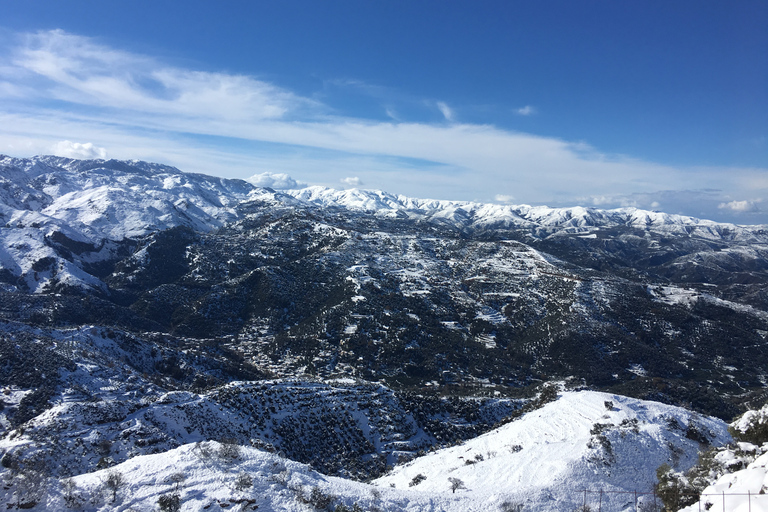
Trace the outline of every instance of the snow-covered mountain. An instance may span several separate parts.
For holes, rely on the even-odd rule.
[[[331,510],[338,506],[385,511],[441,510],[445,511],[528,510],[572,511],[584,502],[584,490],[589,490],[587,504],[596,504],[603,490],[602,505],[613,510],[636,511],[635,491],[641,500],[649,501],[657,467],[666,463],[685,470],[695,462],[700,443],[722,443],[729,439],[723,422],[674,407],[597,392],[572,392],[506,425],[460,445],[430,453],[395,468],[392,473],[367,485],[322,475],[305,466],[265,451],[211,442],[189,443],[156,455],[137,456],[108,469],[41,483],[49,487],[45,501],[41,498],[31,510],[61,509],[74,503],[82,510],[153,509],[162,497],[177,495],[183,510],[207,510],[212,506],[242,505],[241,510]],[[19,481],[13,489],[20,503],[34,493]],[[61,455],[60,464],[71,465],[66,455]],[[120,484],[110,485],[110,478]]]
[[[180,226],[207,231],[236,218],[235,207],[257,189],[244,181],[181,172],[173,167],[137,161],[76,160],[51,156],[22,159],[0,156],[0,212],[6,224],[15,227],[26,227],[36,224],[42,229],[56,229],[65,226],[88,237],[88,241],[98,243],[103,239],[118,240],[143,236],[152,232]]]
[[[740,226],[630,207],[608,210],[582,207],[552,208],[544,206],[514,205],[504,205],[440,200],[418,199],[383,192],[354,189],[341,191],[324,187],[314,186],[301,189],[284,191],[285,193],[303,201],[329,208],[343,208],[354,211],[362,211],[384,217],[405,217],[414,220],[449,224],[459,229],[478,231],[493,229],[527,228],[537,235],[587,233],[594,230],[621,226],[647,230],[658,230],[673,234],[682,234],[714,239],[740,239],[744,241],[765,241],[765,227]]]
[[[602,505],[611,510],[636,510],[635,493],[651,493],[656,479],[655,469],[664,464],[685,468],[695,464],[701,443],[722,444],[730,439],[722,422],[673,407],[596,392],[564,393],[560,399],[524,416],[519,420],[457,446],[440,450],[397,467],[393,472],[375,481],[376,485],[393,485],[398,488],[413,487],[425,492],[442,493],[451,487],[451,479],[458,479],[462,485],[455,492],[469,495],[475,503],[501,503],[505,501],[522,505],[525,510],[574,510],[584,503],[584,490],[588,491],[587,504],[595,508],[603,490]]]
[[[0,231],[0,272],[19,278],[28,289],[38,293],[51,288],[51,280],[62,286],[104,290],[104,285],[86,267],[124,255],[118,242],[178,226],[186,226],[196,230],[208,231],[236,218],[236,206],[250,197],[264,192],[241,180],[230,180],[186,173],[168,166],[136,161],[77,160],[48,156],[23,159],[0,156],[0,223],[6,227]],[[55,247],[66,250],[65,258]]]
[[[414,199],[371,191],[336,191],[316,187],[279,193],[240,181],[188,174],[166,166],[133,161],[81,161],[53,157],[1,158],[0,284],[3,296],[2,319],[57,328],[86,323],[169,333],[191,339],[216,338],[264,372],[286,378],[305,371],[325,377],[352,376],[401,385],[460,386],[525,386],[543,379],[573,377],[607,389],[691,405],[727,417],[739,411],[730,398],[758,393],[766,385],[765,360],[753,347],[765,345],[768,328],[768,233],[762,226],[737,226],[633,209],[610,210],[508,206]]]
[[[332,505],[388,510],[525,510],[571,510],[585,499],[575,489],[647,491],[663,461],[681,469],[693,462],[697,445],[725,441],[723,425],[705,414],[727,419],[765,399],[768,374],[768,233],[764,226],[739,226],[634,209],[552,208],[413,199],[380,192],[313,187],[282,192],[138,161],[80,161],[52,157],[0,158],[0,474],[5,488],[0,494],[13,507],[49,483],[49,509],[72,490],[88,497],[79,506],[94,509],[156,508],[158,497],[178,491],[187,511],[212,505],[277,510],[308,506],[312,486],[340,496]],[[143,484],[121,488],[113,503],[101,493],[112,468]],[[219,451],[218,443],[241,445],[244,458],[228,462],[194,455],[204,447]],[[551,382],[597,391],[568,392],[552,404]],[[382,477],[376,488],[319,474],[362,480]],[[242,469],[252,480],[252,487],[233,488]],[[460,479],[465,488],[450,492],[450,478]],[[284,465],[301,478],[289,486]],[[164,456],[182,469],[160,468]],[[687,406],[686,411],[636,398]],[[138,475],[140,464],[158,471]]]
[[[764,226],[739,226],[631,208],[608,210],[578,207],[562,208],[498,205],[408,198],[377,191],[349,190],[343,191],[314,187],[280,193],[255,187],[247,182],[186,173],[167,166],[136,161],[75,160],[49,156],[22,159],[0,156],[0,221],[5,227],[0,233],[0,279],[37,293],[72,288],[107,291],[100,274],[115,260],[122,259],[137,248],[132,240],[175,227],[187,227],[198,232],[207,232],[244,217],[243,213],[257,203],[260,208],[341,211],[346,215],[387,219],[410,225],[424,225],[466,236],[496,238],[510,237],[539,244],[559,257],[583,257],[591,253],[605,265],[625,256],[627,248],[641,255],[654,251],[651,261],[620,261],[621,265],[645,271],[648,263],[663,267],[663,277],[678,273],[681,267],[706,265],[707,271],[766,270],[768,234]],[[605,244],[619,245],[605,251]],[[676,247],[684,239],[686,248]]]

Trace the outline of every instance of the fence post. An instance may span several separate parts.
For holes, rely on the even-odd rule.
[[[585,511],[586,507],[586,499],[587,491],[585,488],[584,493],[583,508]]]
[[[725,512],[726,508],[725,510],[725,493],[723,490],[722,494],[723,506],[723,512]]]
[[[748,512],[751,512],[751,490],[748,490]]]
[[[634,496],[635,512],[639,512],[639,507],[637,495],[637,491],[634,491]]]
[[[598,512],[601,512],[602,503],[603,491],[601,488],[600,492],[599,501],[599,505]]]

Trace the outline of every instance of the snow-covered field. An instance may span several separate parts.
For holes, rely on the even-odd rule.
[[[135,457],[110,468],[62,480],[49,481],[47,495],[30,510],[61,510],[72,504],[85,511],[128,510],[157,510],[159,499],[170,500],[177,494],[183,511],[222,510],[299,511],[359,505],[362,510],[403,511],[486,512],[522,504],[522,510],[571,511],[583,503],[584,490],[604,491],[603,510],[636,510],[633,495],[608,493],[618,491],[649,492],[655,480],[655,471],[664,462],[682,470],[694,464],[700,444],[688,438],[692,428],[716,445],[728,441],[725,423],[675,407],[603,393],[586,391],[563,393],[559,399],[489,433],[462,444],[433,452],[397,467],[391,473],[368,484],[321,475],[307,466],[258,449],[205,442],[188,444],[163,453]],[[17,481],[16,494],[3,496],[2,503],[32,503],[23,497],[33,493]]]
[[[680,512],[698,512],[698,510],[705,510],[711,512],[768,512],[768,468],[768,453],[764,453],[745,468],[736,472],[724,475],[713,484],[704,489],[699,502],[680,510]]]
[[[410,462],[376,481],[380,485],[393,485],[402,489],[409,487],[436,494],[449,492],[452,478],[464,484],[454,494],[467,496],[466,510],[488,510],[506,501],[523,505],[526,510],[554,510],[571,511],[583,503],[583,490],[615,492],[650,492],[655,481],[655,470],[664,463],[685,468],[696,462],[699,443],[685,437],[688,430],[694,428],[708,435],[716,445],[729,439],[724,424],[717,420],[699,416],[675,407],[608,394],[586,391],[575,393],[564,393],[560,399],[494,431],[455,447],[445,449]],[[602,500],[612,510],[634,510],[632,495],[608,494]]]
[[[249,315],[240,335],[232,331],[225,347],[279,377],[301,375],[311,364],[319,379],[371,369],[372,380],[393,374],[394,365],[405,365],[418,375],[419,365],[462,347],[471,355],[481,348],[484,362],[518,350],[539,365],[548,358],[569,363],[575,349],[551,352],[549,346],[576,333],[591,341],[597,335],[607,358],[631,347],[679,346],[654,369],[647,351],[637,350],[612,379],[656,378],[676,374],[669,357],[699,383],[732,380],[738,394],[765,383],[764,366],[748,362],[760,354],[768,332],[762,296],[768,255],[768,236],[761,226],[739,226],[635,209],[553,208],[414,199],[375,191],[310,188],[278,192],[244,182],[184,173],[171,167],[135,161],[81,161],[51,157],[16,159],[0,155],[0,290],[5,297],[8,355],[42,348],[43,327],[26,328],[29,296],[37,298],[35,325],[46,326],[74,291],[107,298],[115,290],[139,297],[130,313],[179,308],[179,333],[200,321],[230,325],[236,306]],[[650,492],[663,463],[681,471],[694,464],[698,450],[730,439],[723,422],[669,406],[590,391],[563,393],[560,399],[475,439],[420,456],[368,484],[323,475],[289,457],[323,467],[323,462],[354,453],[362,463],[380,462],[379,469],[451,439],[427,432],[401,409],[392,390],[382,385],[369,405],[361,407],[353,382],[322,383],[234,382],[218,365],[225,357],[199,350],[199,340],[153,341],[89,327],[69,317],[56,319],[73,332],[50,331],[49,360],[63,356],[70,364],[51,403],[43,394],[29,403],[48,406],[13,425],[9,420],[41,383],[5,386],[0,409],[0,505],[37,510],[172,510],[176,494],[182,510],[301,510],[359,506],[361,510],[430,511],[547,510],[570,512],[588,500],[593,509],[636,510],[635,493]],[[432,369],[428,378],[482,386],[502,385],[488,378],[514,366],[506,361],[477,370],[456,361]],[[759,493],[768,490],[764,455],[742,472],[724,476],[704,493]],[[205,395],[163,389],[158,367],[221,378],[220,385]],[[160,280],[144,289],[142,270],[164,258],[186,259],[188,279]],[[372,449],[365,451],[320,423],[328,410],[344,413]],[[709,331],[735,318],[744,341],[733,359],[707,354],[734,330]],[[726,505],[706,495],[700,506],[709,510],[768,510],[767,499],[735,498]],[[181,226],[206,240],[175,245],[156,243],[160,231]],[[392,359],[393,369],[376,366],[384,346],[402,341],[403,352],[422,359]],[[535,377],[576,375],[598,363],[539,369]],[[311,360],[285,349],[300,337],[319,342]],[[283,286],[319,271],[323,278],[289,296]],[[37,471],[32,461],[13,461],[17,457],[55,459],[57,471]],[[251,311],[236,293],[247,285],[264,307]],[[615,256],[624,273],[598,272],[600,258]],[[644,276],[645,268],[661,272],[632,294],[635,271]],[[323,298],[334,280],[350,285],[328,301]],[[318,296],[306,317],[289,308],[306,305],[309,291]],[[278,436],[276,419],[295,426],[290,436]],[[189,312],[179,304],[211,291]],[[419,348],[446,338],[452,342],[430,352]],[[209,440],[226,438],[243,444],[238,450]],[[282,300],[283,317],[268,311],[275,298]],[[719,283],[740,285],[717,296]],[[530,385],[513,371],[506,381]],[[40,379],[49,380],[58,366],[52,363]],[[319,440],[334,448],[318,452]],[[299,407],[312,412],[300,419]]]

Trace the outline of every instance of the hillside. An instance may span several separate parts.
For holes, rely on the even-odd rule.
[[[522,504],[524,510],[571,511],[583,502],[583,489],[604,490],[603,505],[616,510],[636,510],[632,495],[609,493],[621,491],[650,492],[657,466],[667,462],[682,470],[694,463],[700,444],[721,443],[729,439],[722,422],[673,407],[600,393],[572,392],[506,425],[460,445],[430,453],[398,467],[388,475],[367,485],[321,475],[307,466],[261,450],[211,442],[188,443],[156,455],[137,456],[111,468],[43,484],[50,486],[47,501],[38,503],[32,510],[60,508],[76,502],[81,510],[152,509],[160,497],[177,494],[184,510],[207,510],[215,503],[221,508],[238,504],[245,510],[320,510],[341,505],[351,509],[356,504],[366,510],[407,511],[420,510],[469,511],[498,510]],[[119,475],[123,485],[109,487],[109,476]],[[462,483],[453,493],[451,478]],[[21,483],[17,492],[32,495]],[[590,504],[599,497],[590,493]]]
[[[302,463],[310,480],[338,477],[364,482],[376,478],[404,511],[439,507],[469,511],[490,499],[494,507],[508,500],[565,511],[579,502],[566,479],[615,491],[649,489],[662,462],[681,469],[693,463],[698,446],[726,441],[722,421],[765,402],[768,373],[768,232],[765,226],[739,226],[629,208],[615,210],[496,205],[408,198],[375,191],[316,188],[278,191],[145,162],[0,157],[0,458],[7,502],[19,499],[27,482],[73,478],[85,485],[95,471],[125,467],[137,458],[167,453],[188,463],[197,443],[214,442],[251,448],[252,464]],[[445,481],[456,474],[469,489],[447,496]],[[348,481],[344,489],[361,500],[371,491]],[[513,475],[514,487],[506,487],[491,475]],[[416,491],[408,486],[419,473],[426,477]],[[521,464],[533,453],[542,466]],[[158,487],[145,496],[150,501],[166,488]],[[558,388],[565,395],[552,404]]]
[[[2,320],[49,328],[99,324],[140,336],[149,331],[176,337],[183,344],[198,346],[213,339],[240,364],[248,362],[256,373],[286,378],[305,373],[325,378],[344,376],[384,382],[397,389],[474,389],[507,394],[547,379],[572,377],[600,389],[691,406],[730,419],[743,403],[764,396],[766,360],[761,349],[768,335],[768,235],[762,226],[737,226],[632,209],[610,210],[487,205],[412,199],[367,191],[334,191],[313,187],[284,194],[237,181],[189,174],[164,166],[140,162],[80,161],[49,157],[22,160],[3,157],[1,254]]]

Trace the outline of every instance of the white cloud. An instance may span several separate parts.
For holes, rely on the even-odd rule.
[[[725,202],[719,204],[718,207],[720,209],[726,209],[731,210],[735,212],[752,212],[759,211],[757,204],[763,200],[759,199],[754,201],[745,200],[737,201],[736,200],[725,203]]]
[[[437,106],[440,111],[444,117],[447,121],[452,122],[456,119],[453,111],[446,103],[442,102],[437,102]]]
[[[21,45],[0,49],[0,150],[23,156],[49,151],[52,145],[65,139],[88,140],[93,148],[64,147],[69,153],[80,151],[79,159],[101,155],[86,153],[110,147],[110,157],[147,159],[175,165],[184,170],[237,177],[247,177],[254,168],[271,170],[266,179],[273,188],[291,186],[290,178],[333,186],[354,175],[365,185],[421,198],[493,201],[499,191],[515,190],[515,200],[531,204],[571,205],[584,202],[607,207],[634,205],[647,209],[655,202],[691,215],[724,218],[739,211],[727,206],[733,197],[758,197],[768,195],[768,170],[739,168],[689,168],[668,166],[617,155],[607,155],[586,144],[510,131],[493,126],[456,122],[455,112],[444,102],[427,102],[431,109],[437,107],[449,123],[406,122],[395,118],[387,122],[328,114],[332,108],[256,78],[175,67],[146,56],[116,50],[80,36],[54,31],[28,35]],[[704,194],[686,192],[693,180],[702,189],[718,190]],[[517,113],[532,115],[536,109],[527,105]],[[389,107],[389,114],[396,116],[395,107]],[[284,172],[286,179],[274,178]]]
[[[265,173],[255,174],[245,180],[258,187],[277,189],[292,189],[301,188],[305,185],[298,182],[285,173],[275,173],[263,172]]]
[[[518,109],[517,108],[516,113],[523,116],[529,116],[537,113],[537,111],[534,106],[527,105]]]
[[[362,181],[359,177],[355,176],[356,177],[346,177],[340,180],[340,181],[346,185],[354,187],[358,187],[362,185]]]
[[[510,204],[515,200],[514,196],[510,195],[508,195],[498,194],[494,196],[494,200],[497,202],[506,203],[506,204]]]
[[[631,207],[642,208],[643,205],[647,206],[647,201],[644,203],[638,201],[638,197],[634,196],[616,195],[602,195],[586,198],[581,198],[579,203],[590,204],[593,206],[602,208]]]
[[[295,95],[271,84],[246,76],[188,70],[165,65],[149,57],[124,52],[100,45],[85,37],[70,34],[60,30],[27,34],[24,44],[13,53],[12,65],[34,78],[39,97],[54,99],[80,104],[162,115],[170,114],[190,118],[259,120],[280,118],[290,111],[312,106],[316,102]],[[12,90],[18,95],[19,86]]]
[[[91,143],[80,143],[72,142],[68,140],[64,140],[57,143],[51,148],[51,152],[57,156],[78,159],[105,159],[107,156],[107,152],[105,148],[95,146]]]

